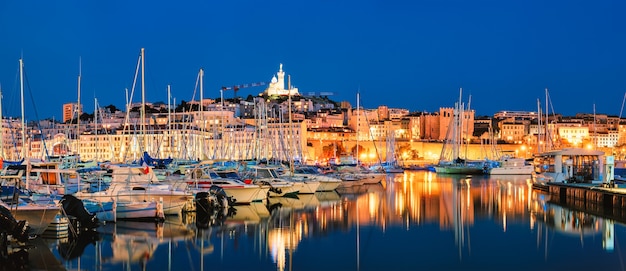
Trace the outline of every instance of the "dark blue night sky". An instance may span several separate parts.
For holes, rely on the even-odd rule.
[[[167,102],[166,87],[170,83],[177,102],[192,100],[198,69],[205,68],[205,97],[219,97],[219,87],[270,80],[281,62],[299,92],[334,92],[333,100],[356,103],[356,93],[360,90],[362,106],[372,109],[382,104],[417,111],[435,111],[442,106],[451,107],[458,98],[460,86],[466,103],[471,98],[471,106],[480,115],[490,115],[501,110],[536,110],[538,98],[545,107],[545,87],[550,91],[551,110],[570,116],[578,112],[598,113],[619,115],[626,86],[626,1],[530,0],[457,1],[453,0],[411,1],[384,0],[376,1],[268,1],[246,0],[212,1],[95,1],[51,1],[9,0],[0,2],[0,81],[3,93],[3,114],[11,116],[20,116],[18,60],[23,55],[27,80],[26,111],[27,119],[60,118],[62,104],[77,101],[78,60],[82,58],[82,85],[81,100],[87,112],[93,112],[94,97],[101,106],[112,104],[123,109],[125,102],[125,88],[131,88],[140,48],[146,49],[146,100]],[[262,88],[242,89],[238,95],[258,94]],[[141,101],[140,94],[135,94],[133,101]]]

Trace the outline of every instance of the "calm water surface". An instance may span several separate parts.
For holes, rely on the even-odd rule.
[[[526,176],[486,177],[444,176],[422,171],[410,171],[403,174],[390,175],[382,185],[370,185],[347,191],[301,196],[297,199],[284,198],[272,199],[267,203],[239,206],[227,213],[220,213],[209,219],[198,219],[192,214],[169,218],[165,223],[125,222],[112,223],[98,229],[97,234],[81,236],[78,240],[39,240],[44,260],[47,269],[62,268],[70,270],[504,270],[625,270],[626,229],[623,223],[577,211],[550,203],[547,196],[532,190]]]

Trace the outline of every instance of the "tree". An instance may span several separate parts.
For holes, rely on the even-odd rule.
[[[186,112],[195,111],[197,110],[193,110],[194,108],[197,109],[198,107],[197,105],[192,107],[192,105],[183,100],[180,104],[176,107],[175,112]]]
[[[83,113],[80,116],[80,120],[83,121],[93,121],[94,117],[94,115],[93,114]]]
[[[116,113],[114,112],[119,111],[119,109],[115,106],[112,104],[109,105],[104,107],[106,109],[111,113]]]

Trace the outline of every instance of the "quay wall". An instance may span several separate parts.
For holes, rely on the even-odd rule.
[[[610,188],[586,185],[551,183],[549,185],[548,192],[550,196],[550,202],[571,207],[576,209],[614,219],[619,221],[626,222],[626,189],[622,188]]]

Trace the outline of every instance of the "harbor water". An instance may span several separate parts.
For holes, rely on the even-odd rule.
[[[297,198],[271,198],[266,202],[240,206],[215,212],[208,217],[197,217],[192,213],[168,217],[164,223],[119,221],[102,226],[94,232],[83,233],[77,238],[38,238],[29,256],[31,269],[100,270],[597,270],[625,270],[626,229],[624,221],[616,221],[552,203],[547,195],[532,189],[530,176],[465,176],[443,175],[425,171],[407,171],[401,174],[390,174],[384,183],[377,185],[365,185],[339,191],[302,195]]]

